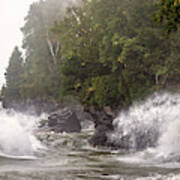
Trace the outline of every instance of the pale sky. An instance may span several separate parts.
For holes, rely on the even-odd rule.
[[[4,82],[4,74],[6,67],[7,67],[9,58],[15,46],[17,45],[21,47],[22,39],[22,34],[20,30],[20,29],[24,24],[24,18],[27,14],[28,13],[29,5],[33,2],[38,0],[0,0],[0,88]]]

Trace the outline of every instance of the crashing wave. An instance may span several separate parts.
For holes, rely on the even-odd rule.
[[[156,93],[148,98],[145,102],[138,103],[129,108],[129,110],[124,112],[120,112],[119,116],[113,121],[114,131],[110,134],[109,134],[108,138],[111,143],[116,145],[123,149],[130,149],[135,151],[139,150],[152,149],[160,156],[164,156],[169,157],[167,156],[171,155],[175,156],[180,155],[180,94],[171,94],[167,93],[159,94]]]
[[[33,132],[39,119],[40,118],[28,115],[27,115],[20,113],[18,113],[12,110],[7,110],[0,108],[0,156],[15,157],[33,157],[35,153],[36,152],[43,147],[33,134]]]

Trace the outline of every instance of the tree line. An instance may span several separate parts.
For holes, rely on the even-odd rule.
[[[139,99],[155,91],[177,83],[180,81],[180,33],[178,27],[180,20],[180,16],[179,12],[180,4],[178,0],[145,0],[84,0],[76,2],[72,0],[42,0],[32,4],[25,20],[25,25],[21,29],[24,35],[23,48],[25,52],[24,58],[18,47],[14,48],[5,74],[6,84],[1,90],[4,99],[11,101],[26,101],[29,99],[41,99],[45,101],[52,100],[59,102],[69,96],[76,98],[86,106],[95,106],[101,108],[105,106],[110,106],[113,108],[126,106]]]

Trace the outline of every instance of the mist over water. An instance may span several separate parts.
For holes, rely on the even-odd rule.
[[[18,113],[12,110],[6,110],[1,107],[0,108],[0,156],[15,156],[13,157],[20,156],[18,157],[27,156],[34,156],[34,154],[39,148],[43,148],[41,144],[36,138],[33,134],[33,131],[36,129],[39,118],[34,116],[22,114],[23,113]]]

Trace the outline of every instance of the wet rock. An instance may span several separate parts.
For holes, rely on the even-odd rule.
[[[57,111],[49,115],[48,120],[48,125],[50,128],[52,130],[58,133],[59,132],[69,132],[67,133],[76,132],[80,132],[81,130],[80,120],[78,118],[76,114],[76,113],[69,109],[68,108],[64,108],[64,109]]]
[[[110,106],[106,106],[102,109],[104,109],[104,111],[106,114],[115,118],[116,114],[115,116],[115,111],[114,113]]]
[[[92,127],[93,125],[94,127],[94,120],[90,113],[89,113],[85,111],[83,106],[79,103],[77,102],[74,104],[72,104],[65,107],[71,110],[71,111],[75,113],[80,122],[82,130],[83,129],[88,129]]]
[[[107,135],[109,132],[113,131],[113,127],[112,122],[114,118],[111,113],[111,116],[109,112],[108,114],[104,111],[95,111],[93,107],[92,109],[91,107],[90,112],[95,120],[95,132],[93,136],[92,137],[89,142],[94,146],[110,146],[110,144],[108,144],[108,140]]]
[[[85,120],[81,121],[81,125],[82,129],[85,129],[83,130],[88,129],[94,129],[94,122],[93,121],[88,119],[83,119]]]
[[[89,141],[91,145],[92,144],[94,146],[106,146],[107,142],[107,138],[106,133],[107,130],[105,126],[99,126],[95,131],[94,135],[93,135]]]

